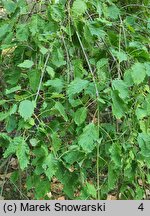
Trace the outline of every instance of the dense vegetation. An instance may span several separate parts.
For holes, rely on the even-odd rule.
[[[148,199],[148,194],[150,190],[150,7],[149,0],[73,0],[41,0],[37,1],[15,0],[2,0],[0,12],[0,183],[1,195],[6,199],[58,199],[107,199],[111,196],[115,199]],[[6,191],[11,187],[11,193]]]

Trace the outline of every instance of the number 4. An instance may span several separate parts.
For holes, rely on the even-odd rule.
[[[144,209],[143,203],[141,203],[138,208],[139,210],[143,211]]]

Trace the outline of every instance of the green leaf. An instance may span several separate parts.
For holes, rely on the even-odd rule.
[[[144,64],[137,62],[139,63],[135,63],[132,67],[131,70],[132,68],[132,75],[131,73],[134,83],[138,85],[139,84],[143,82],[145,78],[146,74],[145,68]]]
[[[80,16],[84,14],[86,12],[87,8],[86,3],[85,4],[84,0],[76,0],[73,2],[72,11],[74,16]]]
[[[6,129],[7,133],[11,133],[15,128],[16,130],[17,124],[17,123],[16,119],[14,115],[10,116],[9,116],[7,120],[7,122]]]
[[[98,132],[96,126],[92,123],[88,124],[83,130],[83,133],[79,136],[78,141],[79,146],[81,146],[85,153],[89,153],[92,152],[96,145],[96,141],[98,140]]]
[[[19,144],[20,144],[20,141],[22,141],[22,138],[18,137],[16,137],[11,141],[10,142],[10,143],[8,147],[5,151],[3,157],[4,155],[4,158],[8,157],[10,155],[15,153]]]
[[[145,62],[144,64],[146,72],[147,75],[150,76],[150,62]]]
[[[116,186],[116,185],[118,178],[118,173],[114,167],[114,164],[113,163],[109,163],[108,168],[108,190],[113,190]]]
[[[30,68],[34,65],[34,62],[30,60],[24,60],[24,62],[18,65],[18,67],[25,68],[29,69]]]
[[[16,31],[16,36],[17,40],[21,41],[24,42],[22,41],[27,41],[29,36],[29,32],[28,27],[26,24],[19,24]]]
[[[82,124],[85,120],[87,116],[87,108],[83,107],[82,107],[78,109],[77,110],[74,115],[74,120],[75,122],[78,126]]]
[[[52,59],[51,60],[54,66],[55,65],[56,67],[60,67],[66,64],[66,61],[64,59],[64,54],[62,49],[57,47],[56,49],[55,47],[52,53]]]
[[[37,146],[39,142],[40,141],[34,138],[33,138],[31,139],[30,140],[30,144],[33,146]]]
[[[49,154],[44,161],[42,166],[45,171],[44,171],[49,180],[50,181],[53,176],[53,174],[54,176],[58,168],[57,166],[57,162],[54,157],[53,154]]]
[[[48,51],[48,49],[43,46],[39,46],[40,50],[40,51],[44,56]]]
[[[112,85],[113,89],[118,91],[119,95],[119,96],[121,99],[125,99],[129,97],[129,94],[128,87],[124,81],[123,80],[119,80],[118,78],[118,80],[114,80],[112,81]]]
[[[91,24],[88,24],[88,27],[92,36],[94,35],[98,37],[99,38],[103,38],[104,39],[106,35],[106,33],[101,26],[97,25],[97,22],[93,22],[95,21],[89,23]]]
[[[45,83],[43,84],[46,86],[52,86],[55,90],[56,91],[58,92],[56,93],[60,93],[62,90],[64,86],[64,83],[62,79],[55,78],[54,80],[49,80]]]
[[[58,132],[54,132],[54,134],[53,132],[51,136],[52,140],[52,145],[55,152],[56,152],[60,149],[62,141],[61,143],[61,141],[57,133]]]
[[[28,71],[28,72],[27,76],[28,74],[29,84],[30,88],[35,92],[37,91],[39,85],[40,79],[40,72],[37,70],[32,70]]]
[[[10,31],[10,25],[8,24],[3,24],[0,28],[0,39],[1,41],[6,34],[7,33]]]
[[[2,121],[13,114],[16,113],[17,109],[17,105],[15,103],[10,109],[9,111],[4,112],[0,112],[0,121]]]
[[[68,121],[68,118],[66,114],[64,106],[59,102],[56,102],[55,105],[55,109],[57,109],[64,119],[66,121]]]
[[[38,200],[43,199],[43,196],[44,198],[49,191],[50,193],[50,182],[47,180],[41,179],[38,177],[37,175],[37,179],[40,179],[36,184],[35,185],[33,181],[32,186],[32,187],[35,186],[35,199]]]
[[[112,19],[117,19],[119,16],[120,12],[119,8],[115,5],[112,5],[108,7],[107,10],[107,16]]]
[[[69,85],[67,92],[69,96],[71,96],[75,94],[79,93],[84,89],[86,88],[89,82],[89,81],[78,78],[76,78],[76,79],[72,81]]]
[[[25,121],[30,118],[31,118],[31,117],[34,112],[34,106],[33,102],[32,102],[28,100],[25,100],[21,102],[19,106],[19,110],[18,111],[22,118],[24,118]]]
[[[76,79],[77,77],[82,79],[85,74],[87,74],[86,70],[83,68],[83,64],[81,59],[75,59],[73,62],[74,71],[75,77]]]
[[[6,100],[0,100],[0,106],[6,103],[8,101]]]
[[[38,26],[39,20],[38,19],[38,15],[34,15],[34,17],[33,15],[30,22],[29,29],[30,31],[32,36],[35,36],[38,31]]]
[[[71,149],[71,150],[64,155],[64,157],[63,157],[66,162],[67,163],[71,165],[76,162],[79,162],[84,159],[85,155],[84,153],[78,150]]]
[[[16,152],[16,155],[18,159],[20,166],[21,169],[23,170],[28,166],[29,162],[29,148],[27,144],[24,139],[20,137],[20,141],[18,140],[19,141],[18,144]]]
[[[14,13],[15,11],[17,6],[16,3],[15,3],[11,0],[6,0],[8,1],[5,0],[4,3],[4,7],[8,13]]]
[[[54,21],[58,22],[62,22],[62,20],[63,20],[65,16],[64,11],[65,13],[65,10],[62,6],[62,4],[54,4],[56,5],[51,5],[50,7],[50,11],[49,11],[51,16]]]
[[[110,148],[109,150],[111,154],[111,160],[113,161],[117,168],[121,166],[121,157],[122,159],[121,154],[121,145],[120,147],[119,143],[113,143],[113,144]]]
[[[121,64],[122,61],[126,61],[128,58],[127,54],[125,52],[121,51],[117,51],[112,48],[110,49],[112,54],[116,57],[117,57],[117,58]]]
[[[8,147],[4,153],[4,156],[5,158],[12,154],[16,154],[17,157],[20,165],[20,167],[23,171],[26,168],[29,163],[29,148],[23,137],[22,137],[18,136],[20,137],[15,137],[10,143]]]
[[[119,119],[125,115],[126,107],[124,102],[118,95],[116,90],[115,90],[111,92],[112,102],[113,102],[112,104],[112,108],[113,114],[117,117],[115,118]]]
[[[33,190],[35,188],[34,198],[37,199],[43,199],[46,195],[49,191],[50,193],[50,183],[48,179],[45,180],[45,178],[41,178],[37,175],[34,172],[32,175],[28,175],[26,183],[27,189],[28,190],[32,189]]]
[[[96,189],[94,185],[87,182],[86,185],[86,190],[89,195],[90,195],[94,198],[96,198],[97,191],[96,190]]]
[[[141,154],[145,157],[150,157],[150,134],[148,133],[139,133],[137,140],[140,148],[141,150]]]
[[[137,108],[135,113],[136,113],[137,118],[138,120],[142,119],[148,115],[147,110],[146,110],[142,108]]]
[[[132,86],[134,83],[132,76],[132,70],[130,69],[128,70],[126,70],[124,74],[124,81],[128,87]]]
[[[10,89],[6,89],[6,95],[10,94],[17,91],[21,90],[21,86],[19,85]]]
[[[47,66],[46,69],[47,72],[53,80],[54,77],[55,75],[55,72],[53,68],[49,66]]]

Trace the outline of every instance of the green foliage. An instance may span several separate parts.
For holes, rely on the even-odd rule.
[[[53,188],[56,181],[60,186],[60,196],[64,195],[66,199],[107,199],[108,194],[114,193],[120,199],[146,199],[146,188],[149,188],[150,180],[150,58],[149,47],[150,41],[149,37],[150,31],[150,9],[148,1],[100,1],[96,0],[54,1],[35,1],[34,8],[24,0],[13,1],[11,0],[3,1],[1,3],[3,15],[0,14],[0,131],[1,162],[11,156],[18,161],[18,170],[13,173],[11,180],[17,184],[17,179],[22,177],[27,189],[23,193],[30,194],[36,199],[48,199],[47,194],[52,193],[52,198],[56,199],[56,194]]]
[[[29,69],[30,68],[32,67],[34,63],[32,62],[34,61],[29,60],[25,60],[24,62],[19,64],[18,67],[25,68]]]
[[[92,123],[90,123],[90,124],[86,126],[83,130],[83,132],[79,137],[78,142],[79,146],[81,146],[85,153],[89,153],[92,152],[96,145],[96,141],[98,140],[98,132],[96,126]]]
[[[25,100],[21,102],[19,106],[19,110],[18,111],[22,118],[24,118],[24,120],[26,120],[30,118],[34,112],[34,106],[33,102],[32,102],[28,100]]]
[[[20,165],[20,168],[23,170],[24,169],[28,166],[29,162],[29,148],[23,137],[15,137],[14,139],[10,141],[10,143],[8,147],[4,153],[4,157],[7,157],[12,154],[16,154],[17,157]]]
[[[84,107],[82,107],[78,109],[77,110],[74,115],[74,120],[75,122],[78,126],[82,124],[85,120],[87,116],[87,109]]]

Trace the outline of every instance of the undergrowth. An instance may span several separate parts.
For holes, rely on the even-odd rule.
[[[0,15],[0,133],[1,175],[10,172],[9,185],[13,185],[14,190],[18,190],[25,195],[32,194],[32,199],[55,199],[52,188],[54,181],[61,186],[60,196],[64,195],[66,199],[107,199],[109,194],[119,199],[147,199],[150,185],[150,48],[150,5],[148,0],[127,0],[123,1],[115,0],[73,0],[32,1],[28,3],[24,0],[2,0]],[[9,167],[13,157],[17,164],[15,169]],[[1,197],[5,191],[6,177],[1,187]]]

